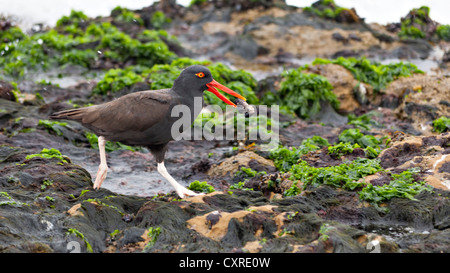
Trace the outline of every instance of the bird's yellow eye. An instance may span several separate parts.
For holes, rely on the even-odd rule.
[[[194,74],[198,77],[201,78],[205,77],[205,74],[202,72],[198,72],[200,73]]]

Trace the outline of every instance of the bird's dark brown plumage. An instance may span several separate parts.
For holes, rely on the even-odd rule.
[[[160,144],[171,140],[168,136],[166,140],[157,141],[147,132],[163,121],[170,114],[169,109],[181,101],[170,93],[170,89],[162,89],[164,90],[144,91],[129,94],[107,103],[76,109],[67,110],[55,113],[50,116],[51,119],[66,119],[78,121],[84,126],[100,136],[104,136],[107,140],[118,141],[131,145],[139,145]]]

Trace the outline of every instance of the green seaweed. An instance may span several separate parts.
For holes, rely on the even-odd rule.
[[[62,136],[63,134],[60,128],[62,127],[66,127],[68,126],[67,122],[63,122],[46,120],[39,120],[38,125],[38,126],[42,126],[49,132],[53,132],[57,134],[58,136]]]
[[[427,185],[425,181],[417,181],[415,175],[421,171],[417,168],[411,168],[399,174],[391,174],[392,179],[389,184],[385,184],[381,186],[375,186],[369,183],[359,192],[360,199],[376,204],[379,204],[390,200],[393,198],[406,198],[412,200],[416,200],[414,196],[423,191],[432,191],[432,186]]]
[[[74,25],[78,26],[82,23],[86,22],[88,20],[88,16],[86,15],[81,11],[77,11],[72,9],[70,15],[68,16],[63,16],[59,19],[57,20],[56,25],[58,27],[66,26],[70,25]]]
[[[64,163],[67,163],[67,161],[61,153],[60,151],[54,148],[49,149],[45,148],[43,148],[41,152],[37,154],[31,154],[26,156],[26,160],[29,160],[33,158],[38,157],[48,159],[56,158],[57,159]]]
[[[253,188],[249,188],[245,187],[245,182],[243,181],[241,181],[232,185],[230,185],[229,189],[237,189],[249,191],[253,191]]]
[[[382,171],[379,160],[375,159],[358,158],[354,160],[337,166],[333,166],[317,168],[309,166],[307,162],[302,160],[297,164],[292,166],[290,172],[294,178],[303,182],[304,186],[309,185],[315,186],[324,185],[328,185],[336,187],[341,187],[345,189],[353,190],[358,187],[361,187],[365,184],[362,182],[358,182],[359,179],[372,174]]]
[[[207,2],[209,0],[191,0],[189,4],[189,7],[196,5],[200,5]]]
[[[258,172],[250,168],[245,167],[241,167],[240,170],[241,171],[236,172],[236,176],[243,174],[244,175],[248,177],[255,177]]]
[[[116,20],[120,22],[130,23],[140,25],[138,26],[142,26],[144,25],[144,21],[140,17],[139,15],[129,10],[129,9],[118,6],[111,11],[111,16],[115,17]]]
[[[313,14],[322,18],[328,19],[331,20],[336,20],[340,14],[344,11],[350,11],[348,10],[350,9],[339,6],[332,0],[320,0],[315,2],[310,6],[302,8],[304,12],[311,14]]]
[[[108,204],[102,201],[98,198],[95,198],[91,199],[87,199],[82,201],[82,203],[87,202],[91,203],[93,202],[101,206],[110,208],[114,210],[119,213],[119,214],[123,216],[125,213],[120,210],[120,209],[115,206]],[[108,199],[108,197],[105,197],[105,199]],[[80,194],[79,198],[81,196]]]
[[[164,27],[172,21],[170,18],[166,17],[164,13],[161,11],[155,11],[152,15],[150,21],[152,27],[156,29],[160,29]]]
[[[356,58],[351,57],[347,58],[339,57],[336,59],[331,60],[318,58],[313,61],[313,64],[327,64],[331,63],[341,65],[351,72],[355,78],[359,81],[369,84],[373,87],[375,92],[379,92],[387,87],[387,84],[400,77],[408,77],[416,73],[425,73],[418,69],[416,65],[409,63],[397,62],[399,63],[382,64],[378,62],[370,60],[364,57]]]
[[[17,207],[26,206],[30,206],[29,204],[18,201],[17,201],[10,196],[7,192],[0,192],[0,207],[3,206],[7,205]]]
[[[42,191],[46,190],[46,188],[52,185],[53,185],[54,181],[53,180],[45,179],[44,179],[42,183],[41,188]]]
[[[373,119],[373,116],[377,115],[377,113],[372,111],[372,112],[367,113],[359,116],[358,117],[354,114],[350,114],[347,116],[348,120],[348,124],[360,129],[368,130],[373,127],[379,127],[381,126],[377,121]]]
[[[214,192],[215,191],[214,187],[210,185],[205,181],[201,182],[197,180],[196,180],[192,182],[191,182],[187,189],[189,189],[193,191],[208,193]]]
[[[398,35],[402,39],[422,39],[426,38],[428,30],[428,23],[432,20],[429,16],[430,8],[426,6],[421,6],[423,7],[413,9],[409,12],[407,16],[401,19],[401,29]]]
[[[54,198],[50,196],[45,196],[45,199],[50,202],[55,202],[55,198]]]
[[[353,145],[347,142],[341,142],[337,144],[332,146],[329,146],[328,149],[328,153],[333,156],[337,158],[339,158],[344,155],[349,154],[351,154],[355,148],[359,148],[360,147],[357,143],[353,144]]]
[[[291,196],[295,196],[301,193],[301,189],[298,187],[296,183],[294,183],[290,188],[285,191],[284,191],[283,195],[286,197]]]
[[[93,250],[91,245],[87,240],[84,234],[77,230],[78,229],[73,228],[69,228],[67,232],[66,233],[67,236],[72,235],[76,235],[74,236],[78,237],[84,241],[86,245],[86,249],[89,253],[93,253]]]
[[[433,131],[440,133],[442,133],[446,131],[450,131],[450,118],[443,116],[434,120],[433,121]]]
[[[400,32],[398,34],[399,37],[403,39],[411,38],[416,39],[422,39],[426,37],[426,34],[421,30],[417,27],[413,26],[408,26],[403,24],[402,23]]]
[[[380,149],[380,145],[383,143],[381,139],[371,135],[365,135],[358,129],[346,129],[339,134],[338,138],[340,142],[349,143],[353,145],[353,144],[357,144],[361,147],[364,148],[370,147],[378,149]]]
[[[63,16],[58,22],[56,28],[42,33],[38,33],[28,36],[24,34],[16,27],[11,27],[0,32],[0,37],[5,42],[0,44],[0,67],[6,75],[18,78],[24,77],[29,71],[40,70],[46,70],[50,67],[56,67],[71,64],[88,68],[92,68],[100,58],[122,63],[143,65],[150,67],[156,64],[170,63],[177,56],[169,50],[164,40],[158,37],[163,37],[168,41],[175,41],[169,37],[166,32],[158,31],[144,30],[146,38],[152,35],[159,38],[143,40],[135,39],[120,30],[109,22],[96,23],[81,12],[72,11],[70,16]],[[157,34],[149,34],[153,32]]]
[[[134,39],[127,34],[119,30],[115,27],[107,23],[103,23],[101,26],[105,28],[105,33],[101,38],[100,43],[96,49],[102,51],[111,51],[117,54],[109,54],[118,58],[117,61],[125,62],[128,60],[132,59],[136,60],[137,64],[143,65],[150,67],[155,64],[168,63],[175,58],[175,54],[169,50],[166,44],[160,41],[143,43],[136,39]]]
[[[436,33],[440,40],[450,41],[450,25],[438,25],[436,29]]]
[[[20,28],[16,26],[12,26],[12,27],[5,29],[7,30],[0,31],[0,42],[3,43],[8,43],[16,41],[19,41],[26,38],[26,34],[24,34]]]
[[[339,106],[339,102],[336,96],[333,92],[333,87],[328,80],[328,79],[320,75],[303,73],[303,67],[296,69],[285,70],[281,75],[283,79],[280,89],[277,94],[278,94],[279,104],[283,106],[287,106],[290,110],[294,111],[298,116],[304,119],[315,115],[319,113],[321,109],[321,102],[329,102],[336,110]]]
[[[141,147],[133,146],[126,145],[120,142],[116,142],[106,141],[105,146],[105,151],[107,152],[111,152],[117,150],[127,150],[135,152],[137,151],[141,151],[142,149]],[[88,141],[93,149],[98,149],[98,137],[96,134],[89,132],[85,132],[85,135]]]
[[[138,75],[129,68],[125,69],[121,69],[111,69],[103,75],[103,79],[98,82],[96,86],[93,90],[93,94],[100,94],[104,95],[110,92],[116,92],[125,88],[130,87],[139,82],[145,81],[142,77]]]
[[[143,250],[143,252],[144,252],[150,248],[156,243],[157,239],[159,236],[161,232],[161,228],[159,227],[155,227],[157,228],[150,227],[148,230],[147,235],[150,239],[150,240],[145,246]]]
[[[76,65],[83,66],[81,67],[91,68],[94,64],[97,59],[98,61],[98,53],[91,49],[80,50],[76,49],[72,49],[70,50],[62,53],[61,57],[57,59],[59,63],[64,64],[70,63]]]
[[[327,140],[319,136],[314,136],[302,141],[302,144],[298,147],[287,147],[281,146],[270,151],[269,158],[273,160],[276,168],[281,171],[285,172],[290,170],[292,166],[296,164],[302,155],[304,155],[312,151],[318,150],[329,145]]]

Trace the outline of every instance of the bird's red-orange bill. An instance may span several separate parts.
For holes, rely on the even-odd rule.
[[[217,89],[219,89],[225,92],[226,93],[243,100],[245,101],[246,99],[242,96],[234,91],[223,85],[214,80],[213,79],[210,83],[206,84],[208,88],[208,91],[212,92],[214,94],[220,99],[224,102],[235,107],[237,106],[227,98],[220,93]]]

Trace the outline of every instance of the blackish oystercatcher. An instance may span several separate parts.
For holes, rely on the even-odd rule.
[[[50,119],[65,119],[77,121],[98,135],[98,143],[100,155],[100,163],[94,184],[94,189],[99,189],[106,176],[108,167],[106,162],[105,145],[106,140],[113,141],[119,141],[128,145],[147,146],[156,159],[158,172],[170,182],[180,197],[198,195],[179,184],[167,171],[164,165],[164,159],[168,143],[175,139],[172,135],[172,125],[180,118],[171,116],[172,109],[177,106],[187,106],[192,114],[188,118],[191,125],[200,112],[203,106],[203,92],[207,90],[213,93],[226,103],[235,107],[237,106],[218,92],[216,88],[240,99],[246,100],[242,96],[214,80],[208,68],[198,65],[194,65],[183,70],[170,89],[153,90],[137,92],[125,95],[112,101],[103,104],[57,112],[50,115]],[[194,98],[201,98],[201,107],[194,107]]]

